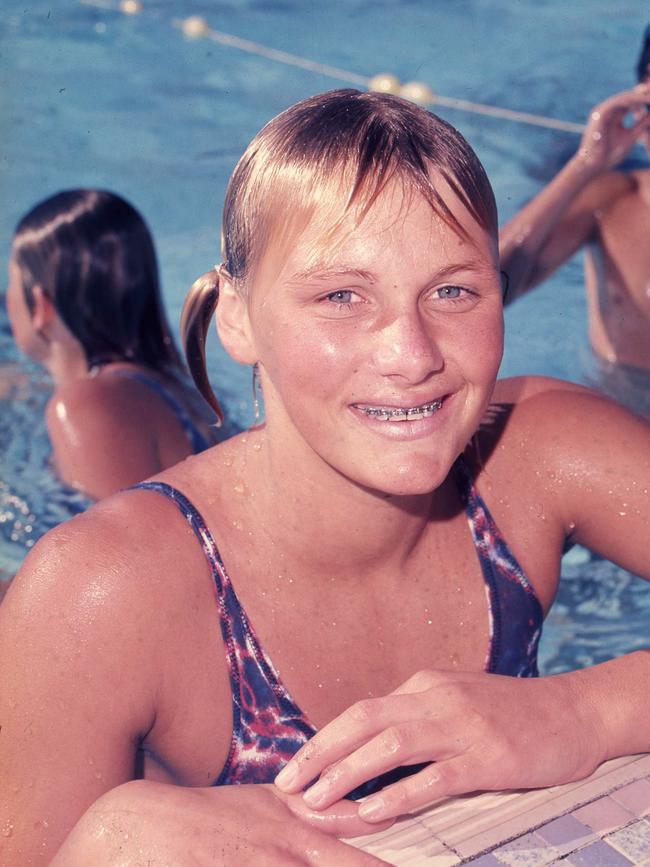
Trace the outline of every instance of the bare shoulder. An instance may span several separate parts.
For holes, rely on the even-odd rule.
[[[25,606],[29,607],[31,619],[42,617],[45,623],[54,606],[74,618],[82,607],[85,614],[79,628],[92,623],[95,629],[104,612],[108,612],[106,626],[113,635],[115,623],[120,621],[123,631],[139,605],[139,599],[153,592],[161,580],[159,566],[165,555],[165,547],[170,534],[154,528],[162,526],[156,511],[157,502],[144,504],[140,492],[127,492],[106,499],[86,512],[53,528],[40,539],[29,554],[9,589],[2,612],[19,612]]]
[[[70,422],[77,423],[99,414],[107,419],[133,399],[133,387],[131,382],[124,377],[82,377],[57,388],[48,403],[47,412],[48,427],[58,428]]]
[[[515,455],[523,460],[544,455],[547,460],[554,460],[561,464],[568,461],[587,460],[609,463],[621,460],[612,450],[612,446],[623,442],[638,455],[650,457],[650,424],[610,399],[584,386],[555,378],[532,376],[523,376],[500,380],[495,389],[491,414],[494,419],[502,418],[498,424],[483,425],[482,432],[490,438],[494,453],[500,452]]]

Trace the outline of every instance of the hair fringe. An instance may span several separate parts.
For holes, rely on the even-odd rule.
[[[224,414],[217,398],[211,386],[207,375],[205,346],[209,325],[215,311],[219,296],[219,276],[217,270],[213,268],[194,281],[187,295],[181,315],[180,328],[181,339],[191,376],[199,392],[217,415],[216,427],[220,427],[224,420]]]

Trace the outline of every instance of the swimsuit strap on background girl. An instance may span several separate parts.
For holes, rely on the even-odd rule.
[[[194,454],[197,454],[207,449],[211,444],[194,423],[187,410],[171,391],[157,380],[139,371],[120,369],[110,371],[111,375],[124,377],[140,383],[144,385],[154,392],[164,401],[174,414],[184,431]]]

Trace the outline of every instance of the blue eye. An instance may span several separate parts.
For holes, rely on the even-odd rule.
[[[340,304],[347,304],[351,303],[353,294],[351,290],[337,290],[337,291],[330,293],[326,296],[327,300],[333,301]]]
[[[461,287],[450,285],[452,286],[445,286],[438,289],[436,291],[437,296],[442,299],[455,299],[460,298],[462,293],[465,291]]]

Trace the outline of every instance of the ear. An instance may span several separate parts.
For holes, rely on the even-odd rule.
[[[222,269],[219,282],[219,297],[216,312],[216,319],[218,335],[223,345],[232,358],[241,363],[250,365],[255,363],[257,359],[250,321],[247,302],[236,288],[230,276]]]
[[[33,304],[31,316],[33,326],[37,332],[41,332],[47,334],[52,325],[58,317],[56,309],[52,301],[45,293],[40,285],[38,283],[32,287],[32,292]]]

